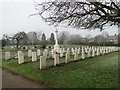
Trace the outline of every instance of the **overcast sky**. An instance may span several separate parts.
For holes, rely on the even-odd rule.
[[[45,23],[41,18],[40,16],[33,16],[29,18],[27,17],[31,14],[35,13],[36,11],[34,5],[34,1],[36,0],[0,0],[0,37],[1,39],[2,35],[6,33],[7,34],[12,35],[20,31],[25,31],[26,33],[32,31],[41,31],[45,33],[47,37],[49,37],[51,33],[55,31],[56,27],[50,26]],[[67,31],[72,34],[80,34],[81,36],[85,36],[89,34],[93,35],[91,36],[95,36],[102,33],[100,32],[102,31],[96,30],[91,30],[93,31],[85,30],[79,30],[81,29],[77,30],[72,28],[67,28],[60,26],[62,27],[58,27],[58,31],[60,32],[65,31]],[[113,35],[117,33],[118,33],[118,27],[116,26],[111,26],[113,27],[106,28],[104,31],[108,32],[108,34]]]

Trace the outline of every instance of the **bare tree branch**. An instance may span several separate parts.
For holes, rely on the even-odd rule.
[[[94,0],[97,2],[91,2],[88,0],[85,1],[87,2],[57,2],[56,0],[53,2],[44,2],[40,4],[38,2],[35,6],[36,10],[38,11],[38,15],[40,15],[45,21],[46,22],[50,25],[52,25],[57,26],[62,24],[68,26],[70,26],[74,28],[91,29],[98,29],[103,30],[105,25],[119,25],[120,23],[120,3],[118,2],[114,2],[111,0],[109,1],[111,2],[100,2],[100,0]]]

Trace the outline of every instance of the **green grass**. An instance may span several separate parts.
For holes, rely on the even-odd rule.
[[[117,88],[118,86],[118,52],[113,52],[115,53],[107,54],[109,55],[99,56],[94,58],[90,58],[83,61],[76,62],[62,66],[54,68],[51,68],[47,70],[39,70],[39,61],[35,62],[32,62],[19,65],[17,64],[17,60],[11,60],[7,61],[3,60],[2,65],[3,63],[3,67],[7,69],[22,75],[30,79],[34,80],[50,87],[63,88]],[[47,60],[47,66],[49,66],[53,65],[53,60]],[[64,58],[60,58],[61,62],[64,62]],[[26,62],[27,60],[29,61],[32,59],[28,58],[27,57]],[[73,58],[75,57],[71,56],[71,60],[73,60]]]

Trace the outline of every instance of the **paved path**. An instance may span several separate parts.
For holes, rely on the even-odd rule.
[[[1,90],[2,86],[2,69],[0,67],[0,90]]]
[[[3,69],[2,72],[2,88],[45,88],[45,87],[33,81],[27,79],[19,75],[17,75],[5,69]]]

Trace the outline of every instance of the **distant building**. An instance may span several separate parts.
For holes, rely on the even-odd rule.
[[[118,44],[118,37],[115,33],[115,35],[114,35],[109,36],[108,34],[107,39],[108,44],[109,43]]]

